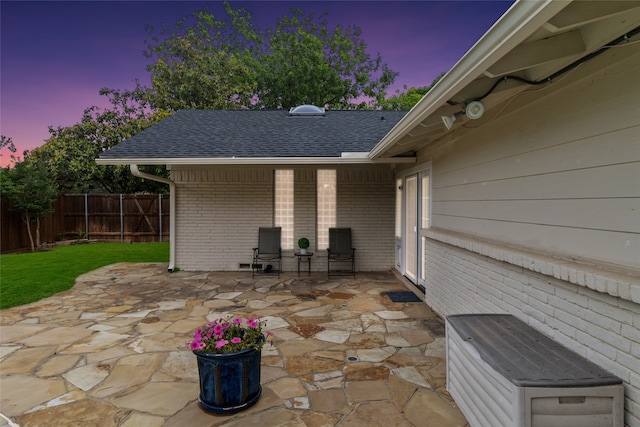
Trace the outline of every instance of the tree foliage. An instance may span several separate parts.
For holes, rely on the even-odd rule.
[[[13,168],[7,166],[0,171],[0,178],[2,197],[12,202],[12,210],[19,212],[23,221],[26,225],[31,245],[31,250],[35,251],[40,245],[40,220],[46,215],[53,212],[52,204],[57,196],[57,189],[55,183],[50,179],[49,172],[44,164],[38,162],[28,156],[24,161],[16,163]],[[35,225],[35,239],[33,229]]]
[[[418,103],[423,96],[427,94],[444,75],[446,73],[441,73],[429,86],[419,87],[412,87],[407,89],[406,84],[404,87],[404,92],[396,91],[395,95],[383,100],[380,104],[380,108],[387,110],[409,110]]]
[[[20,161],[21,159],[16,155],[17,149],[11,137],[8,137],[4,135],[0,135],[0,153],[4,152],[9,154],[9,159],[6,165],[15,163]],[[7,154],[0,154],[0,156],[4,156]]]
[[[205,10],[196,12],[179,20],[173,28],[164,24],[159,34],[146,43],[147,49],[144,55],[153,62],[146,68],[151,74],[152,87],[147,90],[147,97],[155,108],[175,110],[182,109],[231,109],[249,105],[256,89],[251,53],[259,41],[258,35],[252,27],[248,13],[243,9],[233,10],[229,4],[225,3],[226,20],[217,20],[214,15]],[[154,33],[153,27],[146,27],[150,34]]]
[[[169,115],[166,111],[153,112],[148,106],[141,91],[138,87],[135,91],[123,91],[108,89],[102,89],[100,94],[109,97],[110,107],[102,109],[94,106],[85,109],[81,121],[71,126],[49,128],[50,137],[46,141],[44,145],[33,150],[30,156],[45,165],[62,193],[83,193],[92,191],[124,193],[167,191],[161,184],[145,182],[131,175],[127,166],[108,166],[98,165],[95,161],[99,154],[136,134]],[[158,173],[166,176],[166,171],[154,169],[151,173]]]
[[[234,10],[229,3],[225,3],[225,17],[221,20],[205,9],[182,19],[173,27],[163,27],[159,37],[154,37],[147,45],[147,57],[153,61],[147,68],[151,73],[152,87],[148,89],[148,98],[153,106],[174,110],[186,108],[266,108],[270,109],[287,108],[303,104],[312,104],[334,108],[375,108],[384,100],[387,88],[393,83],[397,75],[379,56],[371,57],[366,51],[367,45],[361,38],[361,30],[354,26],[329,28],[324,15],[319,19],[293,8],[291,14],[283,16],[272,29],[258,29],[252,22],[250,13],[245,9]]]
[[[266,33],[266,42],[256,61],[258,88],[256,95],[259,107],[270,108],[289,108],[297,105],[310,104],[332,108],[375,107],[385,98],[386,90],[398,74],[383,63],[379,54],[374,59],[366,52],[367,44],[360,38],[361,30],[354,26],[329,28],[324,15],[317,21],[312,14],[306,15],[300,9],[292,9],[290,16],[286,15],[279,20],[274,31]]]
[[[127,166],[105,166],[96,164],[95,160],[101,153],[145,129],[179,109],[289,108],[300,104],[312,104],[334,108],[377,108],[384,106],[386,91],[398,75],[379,56],[369,55],[359,27],[352,26],[329,28],[325,13],[318,19],[297,9],[279,19],[273,28],[261,29],[256,27],[249,12],[245,8],[235,9],[225,1],[223,18],[218,18],[206,9],[185,16],[174,25],[163,25],[158,33],[151,27],[146,28],[152,38],[146,42],[146,55],[150,62],[146,69],[150,72],[151,87],[144,87],[137,83],[134,90],[101,89],[100,94],[109,98],[109,106],[105,108],[93,106],[85,109],[79,122],[71,126],[49,127],[49,137],[42,146],[27,154],[30,161],[46,170],[49,177],[61,193],[81,193],[95,191],[117,193],[152,192],[167,192],[163,184],[142,180],[131,175]],[[141,170],[155,175],[168,176],[164,166],[145,167]],[[10,149],[15,148],[6,137],[0,147],[10,151],[13,162],[20,161]]]

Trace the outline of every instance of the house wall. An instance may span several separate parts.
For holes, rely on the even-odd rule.
[[[240,263],[251,264],[252,247],[257,245],[258,227],[274,225],[274,174],[272,168],[241,168],[204,166],[198,168],[174,167],[170,174],[176,185],[176,267],[191,271],[238,271]],[[361,271],[379,271],[392,269],[393,263],[394,203],[394,176],[392,170],[387,166],[357,166],[337,168],[337,207],[336,226],[352,228],[353,245],[356,249],[356,270]],[[317,248],[316,231],[316,169],[301,167],[294,169],[294,218],[295,239],[308,236],[313,252],[312,271],[326,271],[326,248]],[[292,250],[283,252],[283,271],[296,272],[297,262]]]
[[[388,165],[377,168],[365,169],[346,169],[338,170],[337,179],[337,227],[352,227],[352,243],[356,250],[356,269],[360,271],[378,271],[389,270],[394,267],[395,227],[395,177]]]
[[[607,59],[603,55],[592,62],[585,63],[547,88],[537,88],[529,93],[523,93],[510,103],[495,107],[481,120],[467,122],[466,128],[453,133],[455,148],[439,156],[433,168],[433,223],[435,227],[471,234],[565,256],[625,267],[640,268],[640,116],[638,98],[640,91],[640,61],[637,47],[634,55],[624,58],[634,51],[620,48],[606,53],[609,60],[620,61],[599,71],[592,70]]]
[[[247,169],[243,170],[202,168],[171,170],[171,176],[176,184],[176,228],[175,232],[176,252],[176,266],[183,270],[194,271],[233,271],[238,270],[239,263],[251,263],[251,249],[257,245],[258,227],[273,227],[273,193],[274,175],[272,170],[264,169]]]
[[[509,313],[525,321],[533,327],[621,378],[625,384],[625,425],[638,427],[640,423],[640,293],[636,293],[635,301],[592,289],[587,286],[540,273],[469,250],[434,240],[429,240],[427,247],[428,284],[424,298],[441,316],[466,313]],[[574,270],[602,289],[613,279],[595,271],[584,271]],[[519,252],[488,246],[487,253],[501,252],[505,258],[527,257]],[[548,268],[561,268],[558,264],[548,261]],[[481,248],[483,243],[475,242],[475,249]]]
[[[427,303],[443,316],[459,313],[511,313],[622,378],[625,383],[625,426],[640,426],[640,119],[638,97],[640,90],[640,52],[637,45],[612,49],[559,78],[549,87],[537,87],[487,111],[481,120],[471,121],[449,134],[446,139],[420,151],[420,162],[432,161],[432,229],[427,232],[425,260]]]

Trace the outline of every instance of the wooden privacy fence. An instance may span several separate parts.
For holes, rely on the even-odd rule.
[[[134,242],[169,241],[169,219],[170,215],[169,196],[157,194],[66,194],[59,196],[53,204],[54,212],[44,218],[41,223],[41,243],[50,243],[56,241],[83,238],[105,241]],[[10,210],[11,206],[10,202],[2,201],[1,209],[1,252],[30,248],[30,243],[26,227],[19,214]]]

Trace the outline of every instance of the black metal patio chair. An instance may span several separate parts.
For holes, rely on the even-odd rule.
[[[281,227],[274,227],[270,228],[264,227],[259,227],[258,246],[253,249],[252,278],[258,273],[269,273],[273,274],[277,273],[279,278],[282,268],[281,241]]]
[[[328,262],[328,275],[329,279],[332,275],[352,275],[355,279],[355,248],[352,247],[351,232],[351,228],[329,228],[329,235]],[[331,268],[333,264],[334,269]]]

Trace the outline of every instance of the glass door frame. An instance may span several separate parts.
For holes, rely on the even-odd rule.
[[[398,224],[402,234],[396,237],[396,267],[401,273],[415,284],[425,285],[425,260],[425,232],[431,225],[431,197],[432,191],[431,186],[432,178],[431,162],[397,173],[395,182],[401,182],[399,188],[401,195],[397,199],[401,209],[396,208],[396,212],[400,212],[401,220]],[[416,201],[412,203],[416,206],[415,219],[417,229],[415,246],[411,243],[415,256],[415,273],[406,270],[407,261],[414,257],[408,257],[406,252],[410,249],[407,244],[407,199],[408,195],[407,184],[407,179],[416,179],[416,191],[412,193]],[[424,190],[424,185],[428,185],[430,187]]]

